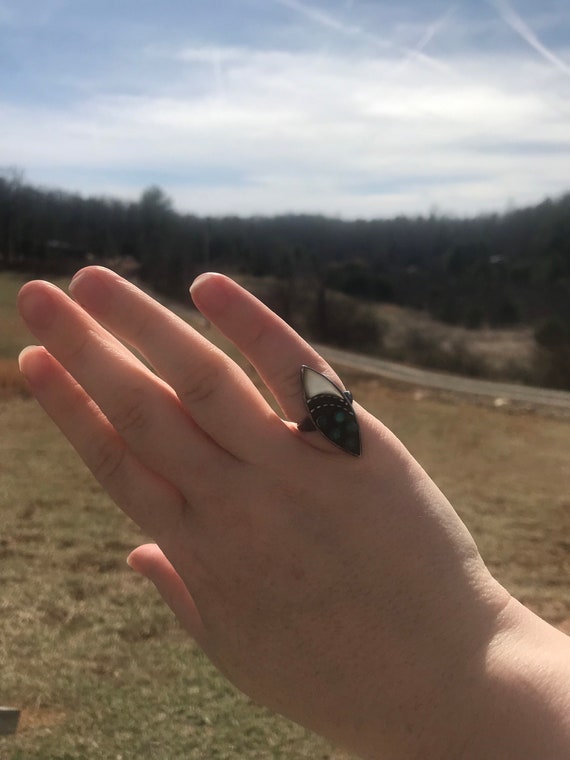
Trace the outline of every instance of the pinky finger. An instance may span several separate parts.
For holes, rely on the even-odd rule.
[[[200,615],[192,597],[181,577],[159,547],[155,544],[145,544],[137,548],[129,555],[127,562],[132,569],[150,580],[154,585],[166,603],[174,613],[182,625],[202,648],[206,649],[206,632]]]
[[[33,346],[23,350],[19,357],[20,368],[38,402],[70,442],[95,477],[121,509],[141,527],[143,531],[157,540],[177,527],[184,508],[184,500],[176,489],[142,464],[130,451],[126,444],[92,400],[58,362],[42,347]]]

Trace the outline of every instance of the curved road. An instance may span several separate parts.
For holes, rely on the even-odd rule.
[[[498,407],[511,402],[543,407],[570,412],[570,392],[527,386],[511,383],[488,381],[424,369],[331,347],[326,345],[314,343],[313,347],[325,358],[333,364],[339,364],[354,370],[362,371],[376,376],[419,387],[478,397],[492,398]],[[158,297],[159,300],[191,323],[204,327],[204,319],[195,309],[181,309],[180,304]]]
[[[320,344],[312,344],[328,361],[381,377],[412,385],[474,396],[490,397],[502,403],[514,402],[570,410],[570,392],[526,386],[508,383],[483,380],[417,368],[394,362],[350,352]]]

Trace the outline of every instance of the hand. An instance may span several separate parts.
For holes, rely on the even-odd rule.
[[[49,283],[29,282],[21,291],[19,309],[43,347],[28,348],[21,357],[21,367],[37,399],[65,434],[108,493],[157,543],[135,549],[129,563],[152,580],[181,622],[219,668],[251,697],[366,757],[456,757],[477,727],[475,720],[482,661],[511,597],[488,574],[471,538],[449,503],[397,439],[377,420],[355,403],[364,453],[357,459],[334,447],[318,433],[300,433],[295,423],[306,416],[298,373],[303,363],[342,383],[319,355],[279,318],[231,280],[220,275],[202,275],[191,289],[196,306],[247,356],[279,404],[286,420],[273,411],[246,375],[232,360],[154,300],[110,271],[93,267],[80,272],[69,287],[75,302]],[[121,341],[139,351],[157,372],[150,371]]]

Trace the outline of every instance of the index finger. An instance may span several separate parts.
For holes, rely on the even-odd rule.
[[[215,273],[208,273],[197,277],[191,288],[191,295],[200,312],[228,337],[252,364],[274,396],[289,420],[300,422],[307,414],[300,383],[300,369],[303,364],[324,374],[339,386],[344,385],[327,362],[297,333],[283,320],[254,296],[228,277]]]

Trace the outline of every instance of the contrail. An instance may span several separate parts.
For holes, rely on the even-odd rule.
[[[333,16],[318,9],[311,5],[300,0],[274,0],[277,4],[282,5],[324,27],[335,31],[345,36],[357,38],[367,42],[378,48],[394,50],[408,57],[418,60],[434,69],[448,73],[451,69],[434,58],[422,52],[422,48],[408,48],[398,45],[369,33],[359,26],[346,23]]]
[[[432,40],[444,27],[449,19],[455,12],[457,7],[454,2],[439,19],[428,26],[414,49],[417,53],[423,51]]]
[[[546,60],[563,73],[570,76],[570,66],[544,45],[529,26],[511,5],[508,0],[492,0],[492,2],[503,21],[514,31],[531,47]]]
[[[358,36],[364,32],[359,26],[349,25],[322,11],[299,0],[275,0],[278,4],[283,5],[324,27],[330,28],[347,36]]]

